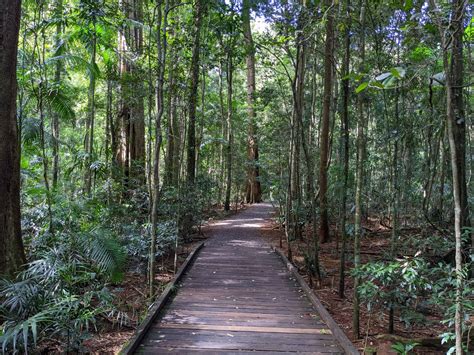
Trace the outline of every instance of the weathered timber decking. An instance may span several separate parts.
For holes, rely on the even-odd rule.
[[[253,206],[233,217],[216,223],[210,229],[211,237],[189,262],[179,277],[181,281],[175,296],[170,301],[163,297],[162,304],[167,300],[165,308],[156,307],[141,329],[142,334],[134,339],[124,353],[153,354],[178,353],[230,354],[234,353],[283,354],[297,353],[308,354],[358,354],[355,349],[304,282],[286,262],[263,241],[259,234],[259,229],[272,210],[270,205],[261,204]]]

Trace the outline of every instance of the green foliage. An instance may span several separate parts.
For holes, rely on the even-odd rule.
[[[40,202],[45,191],[29,188],[24,199],[27,207],[23,216],[23,228],[28,233],[26,240],[31,260],[24,271],[19,274],[16,280],[11,281],[3,280],[0,287],[0,314],[5,320],[0,341],[5,352],[24,352],[46,339],[56,339],[66,344],[65,351],[82,351],[82,343],[91,333],[100,327],[101,319],[105,317],[121,324],[129,322],[127,316],[114,306],[114,297],[110,292],[107,285],[122,282],[127,261],[127,252],[118,228],[111,225],[116,217],[113,209],[109,209],[97,200],[80,198],[73,201],[55,196],[53,208],[53,229],[49,228],[46,216],[49,212],[44,201],[33,205],[33,201]]]
[[[118,322],[126,321],[123,314],[115,309],[112,295],[106,287],[107,280],[114,282],[119,280],[121,275],[119,270],[123,267],[124,255],[122,248],[112,238],[95,234],[88,236],[79,234],[74,236],[63,236],[60,243],[56,243],[36,253],[37,259],[29,263],[28,268],[13,281],[3,280],[0,286],[0,297],[3,301],[0,307],[0,311],[4,320],[3,333],[0,339],[4,351],[18,353],[22,348],[24,352],[44,339],[58,338],[66,341],[66,350],[80,350],[82,341],[88,336],[88,332],[95,328],[101,316],[115,315]]]
[[[400,343],[400,342],[392,345],[392,349],[396,351],[398,355],[399,354],[403,355],[407,355],[411,354],[413,349],[419,344],[415,342],[405,343]]]
[[[388,309],[393,308],[401,310],[401,319],[404,320],[407,326],[415,320],[422,321],[412,314],[420,297],[431,288],[431,284],[426,274],[429,266],[423,258],[416,257],[412,258],[407,258],[403,261],[383,262],[373,262],[363,265],[358,269],[353,272],[354,276],[360,277],[363,281],[358,290],[362,300],[367,303],[369,310],[376,306],[382,307]]]
[[[456,274],[451,265],[443,263],[432,265],[421,256],[417,256],[391,262],[370,262],[353,271],[353,275],[361,278],[362,282],[358,290],[361,300],[366,303],[369,310],[378,307],[387,310],[392,307],[400,313],[400,318],[408,327],[416,323],[426,322],[423,312],[423,308],[430,307],[444,313],[444,323],[451,329],[454,325],[454,320],[456,293]],[[474,289],[474,281],[467,279],[468,271],[472,266],[472,262],[467,262],[463,270],[464,284],[462,290],[461,299],[465,320],[464,326],[466,331],[470,313],[474,315],[474,305],[472,301],[472,296]],[[451,331],[441,335],[442,343],[450,343],[454,339]]]

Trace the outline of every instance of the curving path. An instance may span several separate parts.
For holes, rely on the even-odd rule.
[[[250,207],[246,210],[228,219],[214,223],[209,229],[211,236],[184,275],[177,293],[147,331],[136,352],[140,354],[190,353],[219,354],[256,354],[292,354],[296,353],[309,354],[344,354],[339,341],[323,321],[299,283],[288,270],[282,260],[260,237],[259,229],[271,215],[273,208],[268,204],[258,204]]]

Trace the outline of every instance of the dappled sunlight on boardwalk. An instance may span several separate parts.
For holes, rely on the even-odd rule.
[[[266,204],[252,206],[231,219],[214,223],[209,229],[211,236],[186,274],[176,295],[159,319],[153,324],[138,349],[139,353],[145,354],[174,352],[181,354],[200,352],[210,354],[251,353],[270,354],[301,353],[305,354],[328,353],[344,353],[328,326],[324,323],[297,281],[290,274],[281,260],[260,237],[259,230],[272,213],[272,207]]]

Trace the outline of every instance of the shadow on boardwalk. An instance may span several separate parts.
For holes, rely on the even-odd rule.
[[[239,353],[278,354],[292,353],[321,354],[327,353],[338,354],[344,353],[338,341],[329,328],[322,320],[298,282],[287,269],[281,259],[260,237],[259,229],[271,215],[273,208],[268,204],[258,204],[250,207],[246,210],[228,219],[217,222],[209,227],[210,238],[185,273],[176,295],[150,327],[141,341],[136,353],[147,354],[177,353],[182,354],[192,353],[223,354]]]

